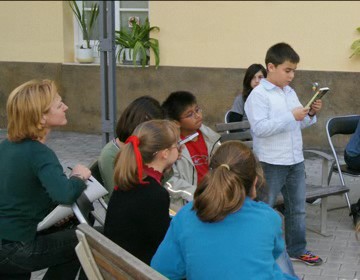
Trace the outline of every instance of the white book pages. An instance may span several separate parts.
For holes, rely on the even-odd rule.
[[[90,180],[87,180],[87,187],[84,191],[84,192],[90,201],[93,202],[98,199],[108,194],[108,191],[92,176],[91,175]]]
[[[37,232],[48,228],[52,226],[63,219],[73,214],[72,209],[70,205],[59,205],[51,212],[39,223],[37,227]],[[109,193],[92,175],[89,181],[88,179],[86,183],[87,187],[84,191],[85,194],[91,202],[93,202]]]
[[[69,216],[73,213],[71,206],[65,205],[59,205],[51,212],[39,223],[37,227],[37,231],[41,231],[46,229],[50,227],[58,222],[63,219],[64,219]]]
[[[315,100],[320,99],[330,90],[328,87],[323,87],[325,88],[320,88],[313,96],[309,101],[304,108],[309,108],[309,110],[312,104]]]

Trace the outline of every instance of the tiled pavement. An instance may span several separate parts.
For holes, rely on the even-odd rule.
[[[348,210],[344,208],[329,211],[327,225],[328,233],[332,235],[328,237],[322,236],[311,231],[310,228],[319,229],[319,205],[307,205],[307,234],[308,248],[318,254],[323,258],[324,262],[321,266],[315,267],[310,267],[300,263],[294,263],[294,267],[297,274],[302,280],[351,280],[360,279],[360,240],[358,241],[355,236],[351,219],[348,215]],[[101,149],[101,135],[86,134],[70,132],[65,132],[53,131],[48,140],[48,144],[57,154],[64,168],[80,163],[88,165],[94,161],[99,154]],[[319,175],[321,168],[319,159],[315,158],[310,158],[305,161],[307,180],[318,184],[320,180]],[[345,179],[351,190],[350,195],[351,202],[355,202],[360,196],[360,178],[345,177]],[[330,208],[336,208],[345,206],[345,199],[341,197],[329,197],[329,204]],[[32,280],[40,280],[44,274],[44,270],[32,273]],[[334,175],[331,183],[336,185],[339,181],[337,175]],[[4,136],[4,130],[0,130],[0,141]]]

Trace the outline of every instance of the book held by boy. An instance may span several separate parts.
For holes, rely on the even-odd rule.
[[[330,89],[327,87],[322,87],[324,88],[320,88],[313,96],[306,105],[305,108],[310,108],[313,102],[315,102],[317,100],[322,98]]]

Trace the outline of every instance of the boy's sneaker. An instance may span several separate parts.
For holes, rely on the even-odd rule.
[[[299,261],[311,266],[314,266],[321,265],[323,261],[322,260],[319,256],[314,255],[311,251],[306,251],[304,254],[297,257],[291,257],[289,258],[293,261]]]

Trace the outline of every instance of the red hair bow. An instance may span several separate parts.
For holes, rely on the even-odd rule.
[[[138,178],[140,183],[146,183],[142,181],[143,174],[143,170],[142,157],[139,148],[140,141],[138,137],[134,135],[130,135],[125,142],[125,144],[130,143],[132,143],[133,144],[136,160],[137,165],[138,169]]]

